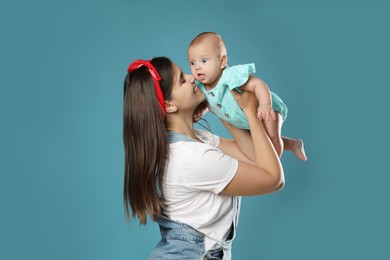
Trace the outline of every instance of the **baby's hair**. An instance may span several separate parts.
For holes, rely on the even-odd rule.
[[[193,39],[190,44],[189,47],[197,45],[199,43],[200,43],[206,39],[210,39],[214,41],[216,45],[219,49],[220,54],[223,55],[227,56],[227,52],[225,44],[221,36],[218,34],[214,32],[202,32]]]

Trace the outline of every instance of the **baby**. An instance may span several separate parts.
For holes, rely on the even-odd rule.
[[[197,85],[205,94],[210,110],[222,120],[238,128],[245,129],[249,129],[249,125],[244,113],[238,105],[229,90],[246,91],[254,93],[259,101],[258,111],[257,115],[260,120],[263,120],[267,133],[271,140],[278,155],[282,155],[283,150],[291,150],[301,160],[307,160],[302,140],[281,136],[281,130],[282,124],[287,116],[287,107],[277,95],[269,90],[268,86],[260,79],[250,74],[255,73],[255,68],[254,64],[237,65],[230,67],[227,66],[227,51],[223,39],[217,33],[211,32],[204,32],[195,37],[191,42],[188,49],[188,60],[191,68],[191,72],[195,79]]]

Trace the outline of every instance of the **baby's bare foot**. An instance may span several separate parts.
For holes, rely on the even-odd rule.
[[[301,139],[296,139],[294,142],[294,144],[292,150],[298,159],[305,161],[308,159],[305,153],[303,142]]]

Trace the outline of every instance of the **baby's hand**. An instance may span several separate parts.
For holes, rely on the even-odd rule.
[[[203,102],[199,104],[197,108],[195,110],[193,116],[193,122],[195,123],[201,119],[199,118],[202,118],[204,114],[206,114],[209,109],[208,107],[208,103],[205,101],[203,101]]]
[[[275,120],[276,118],[275,112],[273,111],[272,106],[271,104],[260,104],[258,108],[257,116],[259,119],[260,120],[268,121]]]

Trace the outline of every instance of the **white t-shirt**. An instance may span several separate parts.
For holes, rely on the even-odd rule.
[[[184,223],[194,228],[205,235],[205,242],[206,250],[210,249],[215,243],[225,241],[232,224],[236,225],[238,214],[240,201],[240,197],[227,195],[219,194],[233,178],[237,172],[238,164],[237,160],[225,154],[217,148],[220,140],[218,136],[204,131],[196,130],[195,134],[203,143],[189,139],[193,141],[180,140],[170,144],[170,149],[166,172],[164,176],[163,188],[163,192],[166,202],[166,209],[163,213],[172,220]]]

